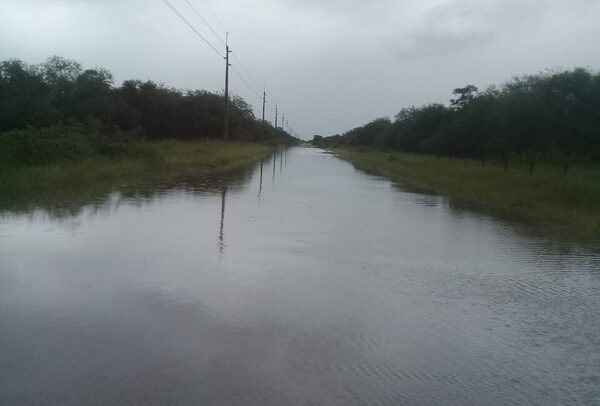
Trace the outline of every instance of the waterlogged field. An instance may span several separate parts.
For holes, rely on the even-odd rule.
[[[229,172],[129,184],[81,201],[74,196],[1,210],[0,222],[0,404],[50,405],[165,404],[190,405],[588,405],[600,403],[600,318],[600,248],[556,239],[539,230],[466,209],[441,196],[413,192],[388,180],[365,174],[344,161],[315,149],[297,148],[270,156],[258,164]]]
[[[388,177],[403,184],[452,197],[456,202],[487,210],[492,213],[508,218],[524,221],[566,238],[600,241],[600,167],[596,165],[578,166],[570,166],[566,174],[562,165],[537,165],[532,168],[526,163],[519,165],[511,165],[506,171],[502,164],[490,162],[484,165],[479,161],[473,160],[438,158],[430,156],[338,149],[336,151],[340,157],[369,172]]]
[[[134,184],[151,180],[156,181],[167,181],[177,178],[204,175],[215,171],[226,170],[254,162],[267,154],[270,148],[262,144],[210,141],[163,141],[151,143],[140,143],[136,150],[140,153],[126,155],[118,158],[96,155],[71,162],[63,162],[2,168],[0,172],[0,205],[17,208],[24,205],[41,204],[48,201],[65,202],[64,196],[72,196],[76,201],[84,196],[92,197],[109,192],[119,185],[130,183]]]

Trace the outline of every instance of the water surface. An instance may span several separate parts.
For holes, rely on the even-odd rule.
[[[4,210],[0,216],[0,405],[166,405],[478,405],[587,405],[600,403],[600,255],[597,249],[547,239],[530,230],[456,207],[443,197],[408,192],[388,181],[364,174],[333,156],[316,149],[298,148],[276,155],[251,168],[206,179],[181,179],[172,183],[125,186],[106,196]]]

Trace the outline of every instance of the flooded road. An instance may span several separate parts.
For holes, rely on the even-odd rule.
[[[316,149],[296,148],[269,158],[260,165],[220,177],[125,189],[91,201],[2,212],[0,219],[0,405],[551,405],[600,404],[600,251],[547,239],[514,225],[453,206],[445,198],[408,192],[390,182],[363,173],[333,156]]]

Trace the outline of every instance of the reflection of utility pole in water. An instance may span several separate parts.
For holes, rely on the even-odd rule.
[[[224,252],[225,245],[224,242],[224,228],[225,206],[225,202],[227,190],[227,186],[225,185],[224,185],[222,190],[221,209],[220,229],[219,236],[219,249],[221,256]]]
[[[260,169],[260,174],[259,191],[259,196],[260,196],[262,192],[263,178],[263,160],[261,160]]]
[[[275,178],[276,162],[276,158],[277,152],[275,151],[273,155],[273,182]]]
[[[283,154],[285,152],[283,152],[281,153],[280,154],[280,173],[281,173],[283,166]]]

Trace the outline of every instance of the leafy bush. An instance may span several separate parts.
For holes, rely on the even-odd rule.
[[[145,140],[143,130],[139,129],[128,131],[123,131],[115,129],[112,131],[104,131],[93,137],[92,142],[94,148],[94,152],[98,154],[112,159],[135,158],[143,158],[150,159],[158,157],[152,145]]]
[[[13,130],[0,135],[0,166],[21,166],[56,163],[80,160],[95,155],[100,155],[115,159],[126,157],[152,157],[152,148],[145,144],[140,130],[126,132],[92,125],[85,126],[77,122],[71,122],[48,127],[38,128],[29,128],[22,130]]]
[[[78,62],[55,56],[38,65],[29,65],[19,60],[0,61],[0,133],[16,129],[25,129],[29,126],[42,127],[70,120],[85,122],[92,120],[127,131],[142,128],[147,139],[152,140],[179,139],[191,140],[206,139],[219,139],[223,137],[225,105],[223,95],[206,91],[193,91],[176,89],[152,81],[126,80],[119,87],[115,87],[112,75],[108,70],[101,68],[84,70]],[[230,101],[230,140],[257,141],[270,139],[289,143],[298,141],[283,130],[257,120],[250,105],[241,98],[233,95]],[[107,154],[120,154],[119,150],[128,146],[120,144],[105,148]],[[54,141],[56,136],[49,136]]]
[[[91,153],[92,148],[89,137],[83,132],[79,126],[67,125],[60,125],[38,129],[30,128],[23,130],[14,130],[0,135],[0,156],[3,164],[12,166],[53,163],[76,160]]]
[[[389,151],[398,151],[481,159],[493,158],[505,161],[509,159],[528,160],[530,164],[557,161],[564,165],[573,160],[584,161],[592,160],[600,161],[600,74],[583,69],[575,69],[571,71],[545,73],[515,78],[498,88],[492,87],[480,92],[473,84],[453,91],[455,98],[450,101],[450,105],[433,104],[402,109],[393,122],[383,118],[346,132],[343,136],[335,136],[317,140],[317,144],[325,147],[334,145],[363,146]]]

